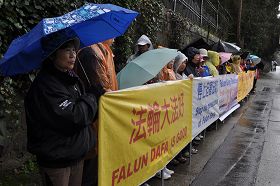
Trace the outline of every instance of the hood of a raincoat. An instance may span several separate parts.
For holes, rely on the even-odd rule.
[[[178,54],[175,59],[173,67],[175,73],[177,73],[178,70],[183,61],[188,60],[188,59],[183,53],[179,52],[178,53]]]
[[[211,62],[214,66],[218,66],[220,62],[219,57],[219,53],[214,51],[210,51],[209,49],[208,54],[209,60],[207,61]]]
[[[238,55],[234,55],[233,57],[232,55],[232,60],[233,64],[235,64],[240,65],[241,57]]]
[[[146,35],[142,35],[137,41],[135,51],[136,54],[138,52],[138,48],[137,45],[144,45],[149,44],[150,45],[148,50],[150,50],[154,49],[151,41]]]

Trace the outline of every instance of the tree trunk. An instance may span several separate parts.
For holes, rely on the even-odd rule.
[[[237,45],[241,46],[241,25],[242,9],[242,0],[239,0],[238,3],[237,8],[238,8],[237,23],[237,35],[236,33],[237,39]]]

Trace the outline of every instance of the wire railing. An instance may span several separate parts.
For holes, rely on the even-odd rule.
[[[191,23],[195,24],[208,31],[213,33],[219,37],[221,37],[225,35],[227,31],[230,24],[229,24],[232,19],[231,15],[228,12],[220,3],[219,0],[212,1],[208,0],[163,0],[163,2],[167,8],[172,9],[175,13],[177,12],[189,19]]]

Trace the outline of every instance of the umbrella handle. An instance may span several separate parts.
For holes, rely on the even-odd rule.
[[[82,64],[80,61],[78,55],[77,58],[79,65],[80,65],[83,72],[91,88],[91,84],[89,79]]]

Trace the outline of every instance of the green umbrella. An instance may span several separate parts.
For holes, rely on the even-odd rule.
[[[161,70],[164,66],[178,55],[178,53],[176,49],[161,48],[160,49],[156,49],[148,51],[144,53],[127,64],[117,75],[117,77],[119,85],[119,89],[122,89],[142,85],[156,76]]]

